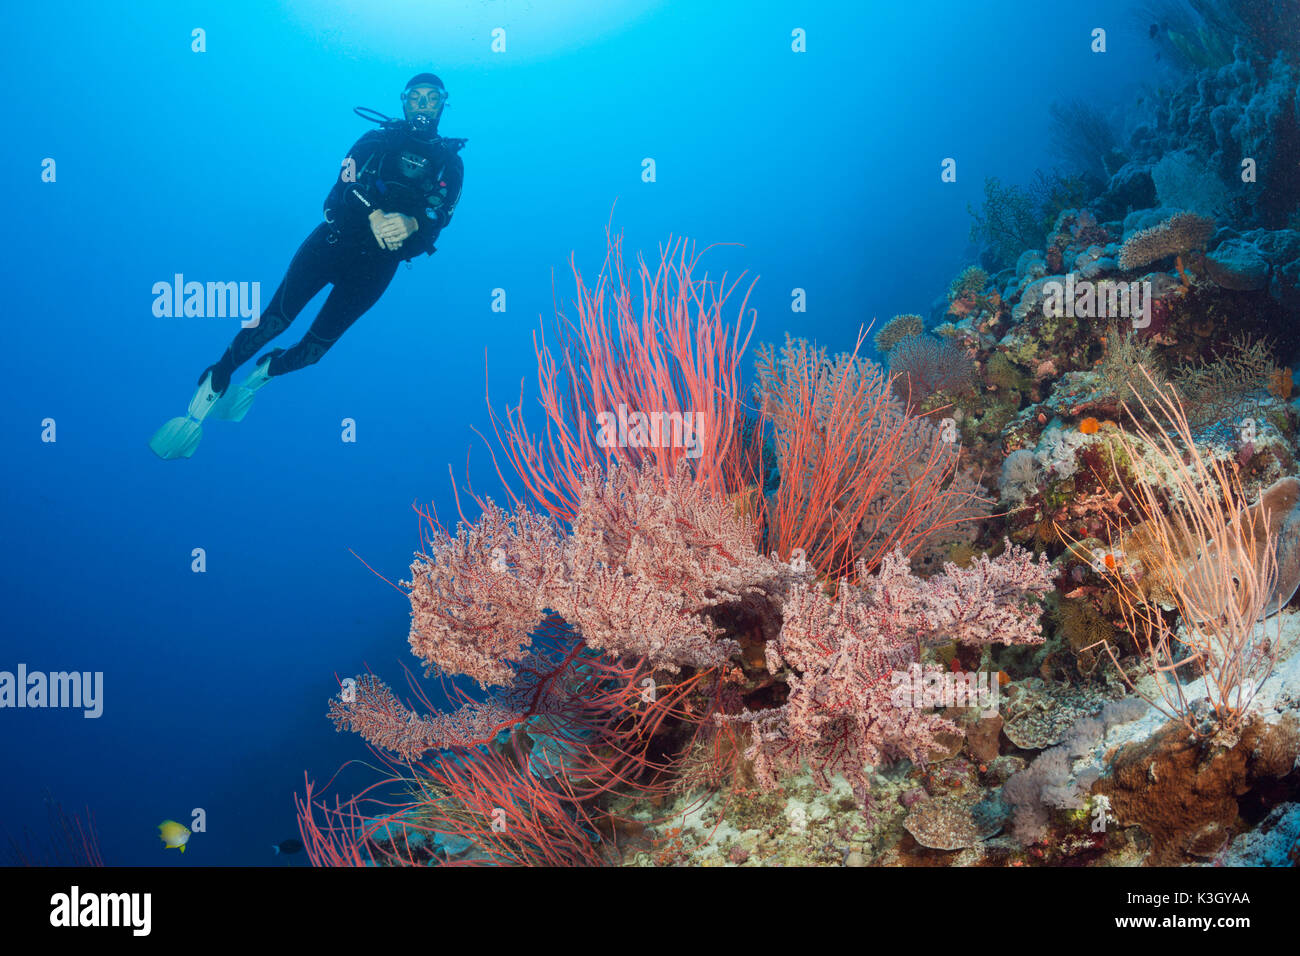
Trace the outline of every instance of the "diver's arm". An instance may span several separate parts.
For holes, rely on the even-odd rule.
[[[332,224],[347,224],[358,228],[378,208],[371,195],[370,182],[373,169],[384,146],[384,138],[379,131],[371,131],[362,136],[354,145],[341,165],[339,175],[324,204],[324,216],[326,221]]]
[[[429,204],[413,219],[417,229],[408,242],[417,244],[421,250],[430,255],[434,250],[434,244],[440,233],[450,221],[452,213],[460,196],[463,179],[463,163],[458,155],[452,154],[444,168],[441,180],[436,190],[425,197]]]
[[[444,202],[437,210],[439,221],[436,231],[440,231],[448,225],[461,195],[464,175],[463,162],[458,154],[453,154],[443,173],[443,180],[446,184],[446,196]]]

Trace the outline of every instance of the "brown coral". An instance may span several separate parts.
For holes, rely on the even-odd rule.
[[[1121,269],[1133,270],[1167,257],[1203,247],[1214,232],[1214,220],[1191,213],[1177,213],[1153,227],[1137,232],[1126,241],[1120,251],[1118,262]]]
[[[1263,416],[1253,394],[1275,384],[1277,371],[1268,342],[1243,335],[1235,338],[1217,353],[1212,361],[1200,360],[1197,364],[1185,366],[1175,380],[1179,392],[1183,397],[1189,421],[1196,426],[1217,422],[1240,422],[1246,418]]]
[[[875,333],[874,342],[879,352],[883,355],[888,353],[902,340],[909,337],[922,335],[924,331],[924,321],[921,316],[913,314],[903,314],[895,316],[886,323]]]
[[[1126,746],[1117,757],[1113,775],[1098,782],[1097,791],[1106,795],[1121,826],[1138,825],[1152,837],[1152,849],[1147,865],[1175,865],[1211,857],[1239,824],[1239,799],[1261,784],[1288,775],[1295,761],[1300,740],[1295,719],[1289,718],[1274,726],[1257,719],[1245,725],[1240,742],[1230,749],[1207,747],[1189,740],[1181,724],[1171,723],[1151,738]]]
[[[989,838],[1002,828],[1005,811],[1000,812],[994,801],[981,802],[968,796],[955,796],[923,801],[914,806],[902,825],[924,847],[948,851],[969,847]]]

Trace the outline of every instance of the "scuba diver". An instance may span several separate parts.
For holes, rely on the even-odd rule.
[[[463,165],[458,153],[467,141],[439,136],[437,126],[448,96],[442,81],[432,73],[421,73],[410,79],[401,95],[404,118],[400,121],[358,106],[354,112],[381,127],[363,135],[351,149],[324,204],[324,219],[299,247],[269,305],[253,325],[240,330],[219,360],[203,370],[186,416],[172,419],[155,433],[149,445],[162,459],[189,458],[200,441],[203,421],[209,416],[234,421],[243,420],[257,392],[273,378],[318,362],[352,324],[377,301],[389,285],[400,262],[434,252],[437,237],[450,221],[462,189]],[[241,384],[231,385],[234,371],[291,324],[302,309],[327,283],[333,286],[314,321],[300,341],[288,349],[275,348],[258,358],[253,371]]]

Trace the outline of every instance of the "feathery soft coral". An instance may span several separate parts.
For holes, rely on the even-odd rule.
[[[783,624],[779,637],[768,646],[767,665],[773,675],[785,671],[789,690],[786,701],[777,707],[718,718],[751,725],[751,744],[746,752],[762,785],[773,786],[779,772],[795,772],[806,763],[820,784],[828,787],[830,775],[840,774],[865,798],[870,767],[900,756],[923,763],[935,745],[935,734],[956,729],[941,717],[893,702],[891,675],[917,661],[923,644],[953,640],[975,645],[994,643],[1040,644],[1039,607],[1030,600],[1053,589],[1053,573],[1044,555],[1035,562],[1028,552],[1011,545],[998,559],[984,558],[965,570],[949,563],[944,572],[926,580],[913,575],[906,557],[899,548],[887,555],[877,576],[869,578],[863,568],[861,588],[842,582],[833,600],[813,580],[794,584],[783,607]]]
[[[722,663],[739,646],[722,638],[707,616],[717,605],[740,600],[743,592],[780,573],[778,565],[755,551],[753,519],[738,516],[732,504],[693,479],[682,461],[673,476],[665,479],[652,462],[637,471],[619,467],[605,474],[593,469],[584,474],[572,532],[566,535],[552,519],[519,508],[510,516],[488,501],[478,524],[462,524],[454,538],[432,521],[427,554],[417,555],[407,587],[412,605],[411,645],[417,656],[446,673],[471,676],[483,686],[509,684],[514,665],[527,654],[532,632],[548,609],[580,630],[586,645],[614,657],[643,656],[651,666],[672,671],[683,665],[706,667]]]

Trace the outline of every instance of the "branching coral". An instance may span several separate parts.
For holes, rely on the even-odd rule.
[[[970,232],[970,239],[974,242],[988,245],[998,265],[1012,265],[1024,250],[1042,246],[1045,232],[1042,213],[1033,196],[1026,190],[1015,185],[1003,186],[997,178],[988,177],[984,185],[984,200],[980,209],[968,206],[968,210],[974,220]]]
[[[433,715],[418,715],[400,702],[387,685],[372,675],[359,675],[348,689],[330,701],[329,716],[338,731],[348,730],[357,733],[369,743],[407,759],[415,759],[432,750],[456,747],[466,748],[491,741],[500,730],[518,721],[519,714],[497,701],[469,702],[452,712]]]
[[[550,609],[581,630],[588,645],[616,657],[643,655],[656,667],[709,666],[721,663],[730,650],[703,615],[774,569],[755,551],[753,520],[738,515],[732,504],[692,479],[684,461],[667,481],[648,461],[635,476],[625,467],[604,475],[593,469],[581,478],[579,503],[571,534],[564,534],[552,520],[520,508],[509,518],[489,501],[477,525],[462,524],[453,538],[429,515],[426,553],[416,556],[408,588],[412,609],[411,646],[418,657],[445,673],[469,675],[483,686],[509,683],[513,675],[512,664],[528,654],[531,633]]]
[[[899,704],[891,675],[918,661],[921,646],[954,640],[967,645],[1042,643],[1038,607],[1031,599],[1051,591],[1053,575],[1044,555],[1035,562],[1029,553],[1012,546],[996,560],[985,556],[965,570],[949,563],[944,572],[926,580],[913,575],[903,554],[898,549],[886,557],[878,575],[870,578],[860,567],[861,588],[842,583],[833,600],[813,583],[795,583],[784,605],[781,635],[768,647],[767,666],[772,673],[787,672],[788,698],[780,706],[718,718],[749,724],[753,735],[747,754],[762,785],[772,787],[780,772],[795,772],[806,763],[822,786],[828,787],[830,775],[840,774],[865,798],[870,768],[901,755],[922,764],[936,745],[935,734],[956,731],[953,725],[939,716]]]
[[[1080,177],[1051,174],[1037,170],[1029,186],[1003,185],[994,177],[986,178],[984,186],[984,200],[979,211],[968,205],[968,209],[974,220],[970,233],[971,240],[986,247],[986,253],[998,267],[1013,267],[1024,250],[1042,248],[1048,232],[1063,210],[1081,205],[1087,199],[1087,191]]]
[[[984,379],[987,384],[999,389],[1011,391],[1026,391],[1032,384],[1029,375],[1012,361],[1005,352],[996,352],[987,361],[985,370]]]
[[[1132,389],[1137,389],[1137,395],[1146,400],[1152,400],[1155,389],[1161,388],[1165,380],[1160,363],[1151,344],[1135,335],[1130,328],[1111,322],[1105,331],[1105,351],[1097,370],[1101,388],[1106,396],[1126,401],[1134,408],[1140,407],[1131,400]]]
[[[1113,128],[1102,111],[1087,100],[1073,99],[1066,102],[1053,102],[1049,107],[1050,123],[1048,140],[1060,158],[1066,163],[1094,176],[1103,181],[1115,171],[1122,158],[1116,155],[1117,140]]]
[[[530,633],[543,619],[547,597],[562,569],[563,532],[555,520],[534,514],[520,504],[511,516],[489,500],[484,503],[483,515],[476,524],[461,523],[454,537],[447,534],[432,515],[426,515],[425,550],[413,563],[408,588],[413,618],[408,640],[416,656],[447,673],[468,675],[482,686],[507,684],[514,675],[510,664],[526,655]]]

